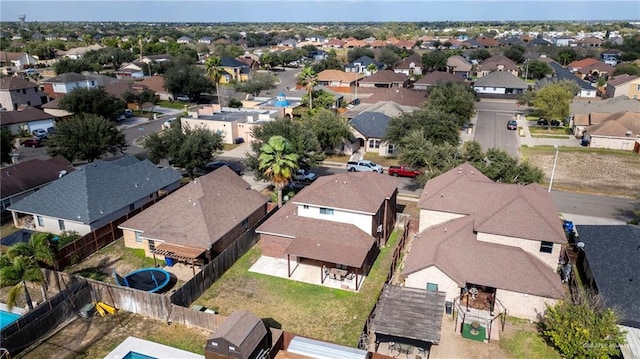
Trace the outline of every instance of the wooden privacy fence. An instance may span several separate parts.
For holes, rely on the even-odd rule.
[[[164,197],[157,197],[152,201],[101,227],[81,237],[75,241],[68,244],[58,250],[56,256],[56,262],[57,268],[64,268],[67,266],[72,265],[89,256],[108,244],[112,243],[123,235],[123,231],[117,226],[154,204]]]

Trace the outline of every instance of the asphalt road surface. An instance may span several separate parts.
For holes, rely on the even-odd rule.
[[[483,151],[493,148],[499,148],[504,150],[515,158],[519,158],[517,131],[506,129],[507,121],[513,118],[513,111],[488,110],[477,110],[477,119],[474,132],[474,139],[481,144]]]

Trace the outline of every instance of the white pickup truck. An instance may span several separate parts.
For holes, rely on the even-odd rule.
[[[295,181],[302,182],[306,182],[308,183],[314,181],[317,177],[315,173],[306,171],[307,170],[299,169],[294,173],[293,178]]]
[[[383,167],[371,161],[365,160],[361,160],[359,161],[349,161],[346,166],[347,170],[351,172],[373,172],[382,173],[384,172]]]

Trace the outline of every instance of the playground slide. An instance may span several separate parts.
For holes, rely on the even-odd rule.
[[[104,309],[98,304],[100,303],[96,303],[95,307],[97,312],[103,317],[107,314],[106,313]]]
[[[97,304],[96,305],[100,307],[103,311],[107,312],[112,315],[116,313],[116,308],[112,306],[102,302],[97,302]]]

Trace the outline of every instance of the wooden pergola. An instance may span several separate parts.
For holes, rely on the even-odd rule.
[[[195,275],[195,265],[197,261],[206,251],[206,249],[192,247],[182,246],[166,243],[157,244],[153,252],[154,263],[157,267],[156,254],[171,258],[191,264],[193,272],[193,275]]]

